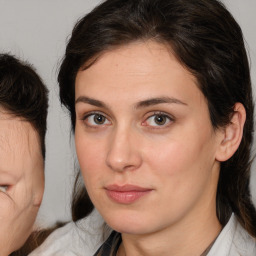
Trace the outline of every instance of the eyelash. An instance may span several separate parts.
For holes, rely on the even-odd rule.
[[[175,121],[175,119],[171,116],[163,112],[154,112],[154,113],[146,118],[145,121],[142,122],[142,126],[147,126],[152,128],[153,129],[158,129],[167,127],[169,124]],[[111,120],[110,122],[107,116],[106,118],[106,115],[100,112],[91,112],[83,117],[82,120],[88,128],[97,128],[100,126],[112,125],[111,124]],[[157,116],[162,118],[164,119],[164,123],[163,124],[149,125],[145,123],[148,122],[150,118],[156,118]],[[100,118],[101,118],[105,119],[100,123],[97,124],[95,121],[95,119],[98,114],[99,119]],[[88,118],[93,118],[93,120],[92,120],[95,124],[89,124],[88,120],[90,119]],[[107,123],[104,122],[108,121],[107,122]],[[154,121],[156,121],[155,119]],[[167,125],[166,123],[167,121]]]

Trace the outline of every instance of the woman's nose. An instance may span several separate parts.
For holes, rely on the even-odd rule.
[[[138,144],[139,143],[138,139],[134,133],[136,132],[128,131],[115,131],[115,132],[111,138],[111,142],[110,140],[109,145],[108,152],[106,158],[106,162],[107,166],[111,168],[112,170],[116,171],[135,170],[139,168],[142,162],[142,157],[140,153],[140,148]]]

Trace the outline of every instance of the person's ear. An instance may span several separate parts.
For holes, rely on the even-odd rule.
[[[220,161],[221,162],[225,161],[232,157],[233,154],[235,153],[239,146],[243,135],[243,131],[244,125],[246,118],[246,112],[244,106],[240,103],[236,103],[234,107],[234,111],[231,120],[229,124],[223,128],[221,132],[222,134],[219,146],[216,153],[216,160]]]

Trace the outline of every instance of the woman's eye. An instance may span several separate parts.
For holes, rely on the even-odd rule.
[[[145,122],[147,126],[156,126],[154,127],[161,126],[165,126],[169,124],[169,123],[173,121],[174,120],[170,117],[164,114],[155,114],[153,115],[148,118],[147,118],[146,122]]]
[[[6,192],[8,188],[8,186],[6,185],[0,185],[0,191],[6,193]]]
[[[111,124],[111,123],[104,115],[100,114],[91,114],[86,117],[85,117],[84,121],[90,126],[94,126],[107,125]]]

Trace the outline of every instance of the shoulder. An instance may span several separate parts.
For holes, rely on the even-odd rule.
[[[102,234],[100,228],[100,222],[102,225],[102,222],[98,220],[98,222],[94,223],[93,217],[89,217],[89,218],[81,220],[77,222],[71,222],[60,228],[54,231],[45,241],[42,245],[32,252],[29,256],[89,256],[93,255],[99,246],[102,242]]]
[[[255,256],[256,254],[256,240],[248,234],[246,230],[240,225],[234,214],[233,213],[229,221],[223,229],[213,246],[208,255],[209,256]]]
[[[249,256],[255,256],[256,254],[256,239],[249,235],[248,233],[237,221],[236,230],[234,234],[234,237],[233,242],[231,248],[230,255],[232,255],[236,252],[240,254],[238,255]]]

